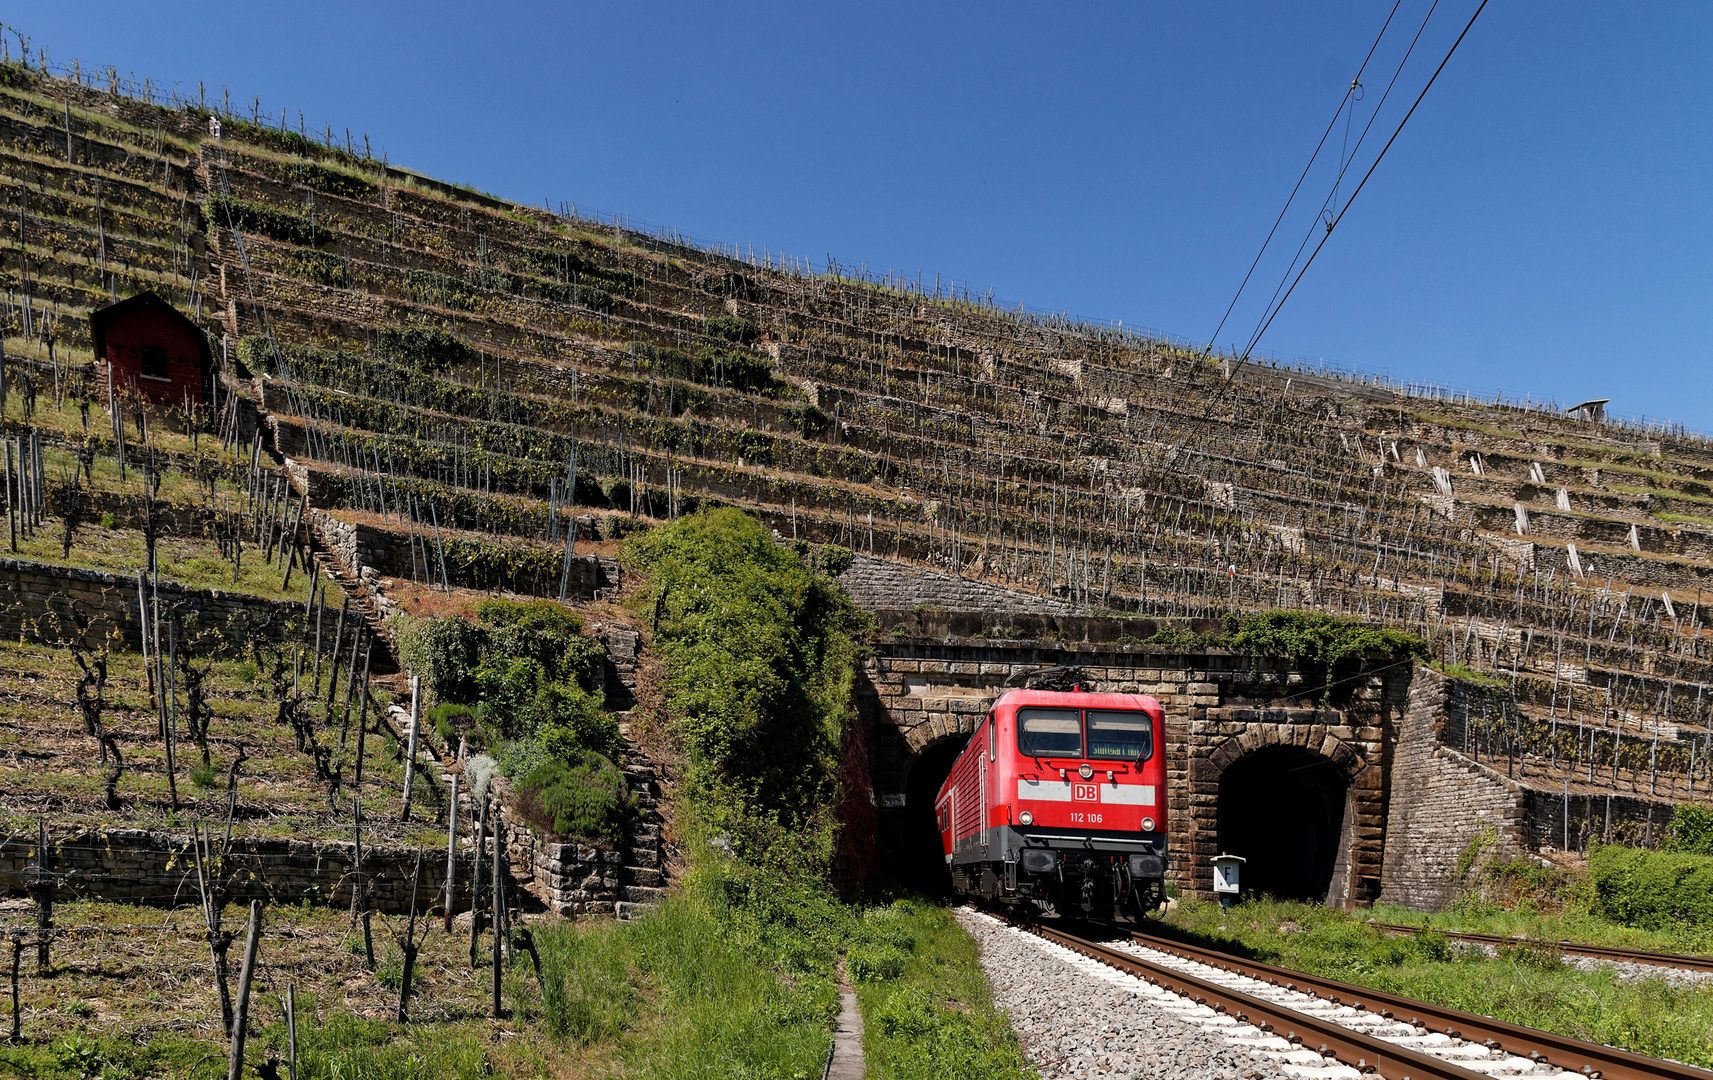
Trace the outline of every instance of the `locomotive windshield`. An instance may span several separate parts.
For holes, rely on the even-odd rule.
[[[1030,708],[1025,707],[1017,711],[1017,734],[1019,751],[1023,756],[1046,757],[1082,757],[1082,737],[1080,709]]]
[[[1150,757],[1152,752],[1152,718],[1148,713],[1141,711],[1087,710],[1088,758],[1142,761]]]

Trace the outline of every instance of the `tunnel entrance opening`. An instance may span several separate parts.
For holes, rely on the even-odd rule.
[[[1333,882],[1349,792],[1349,781],[1331,760],[1299,747],[1268,747],[1240,758],[1224,771],[1220,783],[1218,810],[1218,841],[1222,852],[1245,858],[1240,881],[1244,894],[1317,902],[1326,901]]]
[[[934,811],[935,798],[967,741],[967,736],[949,739],[931,746],[914,759],[907,774],[901,857],[897,872],[900,884],[929,896],[948,897],[952,894],[951,878],[945,863]]]

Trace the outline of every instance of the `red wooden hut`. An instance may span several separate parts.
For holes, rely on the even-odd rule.
[[[212,353],[206,335],[192,321],[155,293],[147,291],[90,313],[95,359],[109,367],[115,388],[131,387],[152,401],[165,405],[201,404],[211,395]]]

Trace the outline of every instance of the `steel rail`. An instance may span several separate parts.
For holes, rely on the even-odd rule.
[[[1015,926],[1172,992],[1284,1039],[1300,1049],[1309,1049],[1365,1072],[1375,1072],[1387,1080],[1488,1080],[1481,1074],[1453,1063],[1305,1013],[1173,969],[1169,967],[1038,924],[1012,922]]]
[[[1663,953],[1573,942],[1503,936],[1416,926],[1370,922],[1370,926],[1392,933],[1404,934],[1435,933],[1459,940],[1497,946],[1545,946],[1566,953],[1627,962],[1713,973],[1713,956]]]
[[[1636,1053],[1325,978],[1131,930],[1130,937],[1145,947],[1330,1000],[1336,1004],[1348,1004],[1390,1017],[1410,1016],[1410,1022],[1464,1040],[1480,1043],[1505,1052],[1605,1080],[1713,1080],[1713,1072],[1671,1060],[1647,1057]]]

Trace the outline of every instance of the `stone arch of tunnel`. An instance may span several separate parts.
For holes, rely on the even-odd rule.
[[[1357,880],[1360,858],[1356,822],[1363,794],[1354,781],[1365,763],[1341,743],[1330,754],[1290,743],[1234,749],[1220,773],[1214,828],[1219,852],[1244,857],[1241,880],[1244,895],[1342,905],[1361,890]]]

